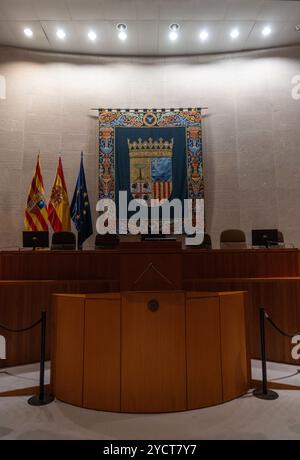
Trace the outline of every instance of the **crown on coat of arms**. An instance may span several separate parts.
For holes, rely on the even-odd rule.
[[[174,139],[168,140],[164,140],[162,137],[158,140],[153,140],[151,137],[147,140],[143,140],[140,138],[136,141],[132,141],[129,139],[127,139],[129,151],[129,155],[131,158],[138,157],[151,157],[155,156],[172,157],[173,152],[172,151],[174,143]]]

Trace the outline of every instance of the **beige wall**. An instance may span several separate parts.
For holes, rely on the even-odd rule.
[[[0,94],[0,247],[21,245],[21,231],[23,227],[23,212],[38,150],[40,150],[46,192],[48,197],[55,173],[59,151],[62,151],[64,168],[70,200],[73,192],[78,170],[81,148],[85,153],[85,165],[90,197],[94,209],[97,196],[97,120],[90,107],[120,107],[124,108],[208,106],[203,124],[207,229],[211,234],[216,246],[221,232],[224,228],[235,227],[244,229],[250,241],[250,228],[277,227],[284,232],[286,241],[300,245],[300,102],[291,98],[291,78],[300,72],[300,48],[295,47],[278,50],[227,55],[180,58],[109,58],[55,55],[0,47],[0,85],[4,75],[6,83],[6,99]]]

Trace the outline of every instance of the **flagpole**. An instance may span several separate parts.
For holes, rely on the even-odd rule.
[[[79,230],[77,233],[77,250],[82,250],[83,248],[82,243],[80,243],[81,239],[80,232]],[[81,161],[83,158],[83,151],[81,151]]]
[[[81,231],[77,232],[77,250],[82,250],[83,248],[82,244],[80,242],[81,238],[80,237],[80,232]]]

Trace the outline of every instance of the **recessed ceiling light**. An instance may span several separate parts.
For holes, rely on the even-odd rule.
[[[262,29],[262,34],[263,36],[267,36],[271,34],[271,30],[270,26],[267,26]]]
[[[88,37],[91,41],[95,41],[97,37],[97,34],[93,31],[92,30],[88,32]]]
[[[60,39],[64,39],[66,36],[66,34],[64,30],[62,29],[58,29],[56,32],[57,37]]]
[[[121,23],[117,25],[117,30],[119,31],[118,35],[119,39],[123,41],[127,39],[127,35],[126,31],[127,29],[127,25],[122,23]]]
[[[295,29],[296,31],[300,31],[300,24],[299,24],[295,26]]]
[[[204,30],[200,33],[200,37],[201,41],[206,41],[208,39],[209,35],[207,31],[205,30]]]
[[[230,33],[231,38],[236,39],[239,35],[240,34],[239,30],[235,28],[236,29],[232,29]]]
[[[33,31],[29,28],[25,28],[24,30],[24,34],[28,37],[32,37],[33,35]]]
[[[170,31],[169,33],[169,37],[171,41],[175,41],[178,37],[178,31],[180,26],[178,24],[174,23],[169,26]]]

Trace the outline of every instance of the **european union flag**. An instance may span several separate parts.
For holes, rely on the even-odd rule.
[[[72,221],[73,221],[78,232],[78,246],[80,247],[82,244],[93,232],[91,213],[86,184],[84,168],[83,163],[83,154],[81,154],[81,158],[79,174],[77,180],[76,186],[72,200],[70,211]]]

